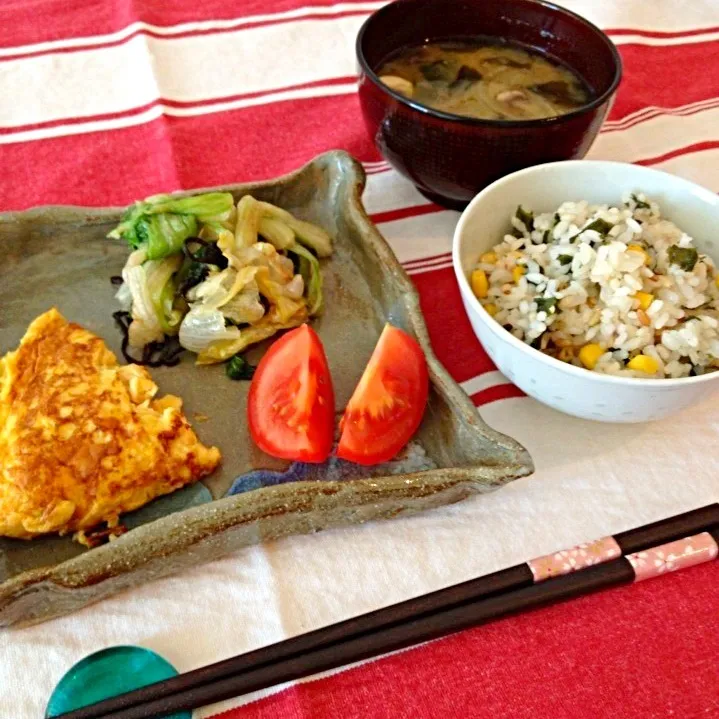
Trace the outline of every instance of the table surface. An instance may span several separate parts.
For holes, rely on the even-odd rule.
[[[355,89],[354,36],[365,17],[384,3],[319,0],[244,0],[235,3],[92,0],[81,4],[52,0],[13,0],[4,4],[0,35],[0,209],[20,209],[43,203],[122,204],[156,192],[265,178],[286,172],[328,148],[345,148],[365,163],[369,175],[364,203],[419,288],[436,352],[491,425],[523,442],[536,461],[537,473],[498,492],[412,518],[287,539],[242,551],[225,559],[115,597],[66,618],[0,635],[0,718],[40,718],[52,687],[68,667],[88,653],[115,644],[138,643],[160,652],[183,671],[365,611],[588,540],[719,500],[716,396],[668,421],[638,426],[612,426],[569,419],[526,398],[495,371],[473,335],[462,309],[449,261],[450,241],[458,213],[436,209],[382,162],[362,127]],[[255,717],[549,717],[556,718],[719,717],[718,563],[528,614],[327,676],[205,709],[196,716]],[[625,60],[625,78],[612,111],[589,157],[647,164],[719,190],[719,2],[715,0],[606,0],[572,0],[564,3],[608,30]]]

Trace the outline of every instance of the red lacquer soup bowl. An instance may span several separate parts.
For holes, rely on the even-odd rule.
[[[536,164],[583,157],[597,135],[621,79],[621,61],[615,46],[603,32],[581,17],[565,9],[538,0],[398,0],[381,8],[367,19],[359,33],[356,47],[359,66],[359,98],[366,126],[379,150],[392,166],[409,179],[429,198],[446,206],[461,208],[485,186],[508,173]],[[591,99],[585,105],[561,116],[535,120],[484,120],[449,114],[423,106],[381,84],[375,72],[389,55],[404,47],[442,40],[479,37],[519,43],[537,50],[580,74],[592,91]]]

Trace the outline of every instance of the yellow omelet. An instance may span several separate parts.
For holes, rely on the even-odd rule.
[[[115,356],[98,336],[68,321],[53,308],[31,323],[18,349],[0,358],[0,535],[28,539],[41,534],[78,532],[81,542],[85,531],[105,522],[111,527],[117,525],[119,516],[211,473],[220,462],[220,450],[202,445],[181,411],[182,399],[171,395],[155,399],[158,388],[145,368],[135,365],[119,366]]]

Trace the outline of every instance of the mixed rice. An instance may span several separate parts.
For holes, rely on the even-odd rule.
[[[695,249],[692,238],[660,215],[659,206],[641,194],[632,194],[624,198],[623,206],[591,205],[586,201],[565,202],[554,212],[536,215],[520,206],[511,221],[514,232],[481,257],[471,277],[473,291],[489,314],[516,337],[548,354],[575,365],[608,374],[638,377],[672,378],[696,375],[719,369],[719,276],[712,260]]]

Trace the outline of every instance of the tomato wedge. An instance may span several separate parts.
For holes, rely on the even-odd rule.
[[[429,387],[428,371],[423,351],[415,339],[401,330],[388,324],[385,328],[362,376],[348,404],[340,425],[342,431],[337,454],[341,458],[365,465],[377,464],[392,459],[408,442],[419,426],[426,406]]]
[[[306,462],[324,462],[331,452],[334,434],[334,393],[326,357],[318,336],[307,324],[285,334],[271,346],[258,365],[248,394],[248,420],[251,436],[260,449],[275,457]]]

